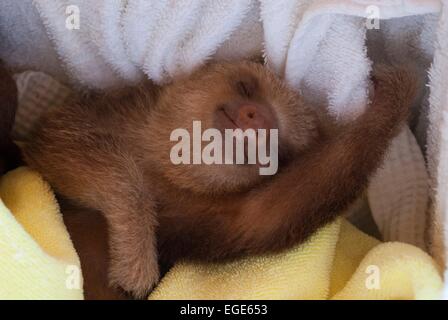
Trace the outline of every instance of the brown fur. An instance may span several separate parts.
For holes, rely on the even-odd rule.
[[[109,248],[108,241],[107,224],[103,216],[97,211],[79,206],[64,199],[58,199],[65,223],[81,262],[81,268],[83,273],[84,297],[87,300],[121,300],[130,298],[119,288],[112,288],[109,286],[107,274],[109,259]]]
[[[374,76],[376,87],[374,99],[367,112],[336,135],[324,136],[317,118],[301,99],[265,68],[255,63],[244,62],[237,64],[216,64],[208,66],[186,79],[162,88],[146,86],[125,90],[119,94],[91,97],[51,112],[46,117],[32,144],[27,146],[24,152],[29,165],[39,170],[59,193],[88,207],[101,211],[107,219],[110,237],[110,282],[142,298],[159,279],[158,258],[168,263],[180,258],[208,260],[230,259],[244,255],[278,251],[304,241],[317,229],[337,217],[364,189],[370,176],[379,165],[390,142],[407,118],[416,83],[406,70],[378,68]],[[279,131],[280,166],[277,175],[261,178],[256,165],[173,165],[168,157],[173,143],[169,141],[171,131],[177,128],[191,128],[193,120],[201,120],[203,129],[217,125],[213,120],[217,108],[223,104],[239,102],[259,103],[270,106],[275,114]]]

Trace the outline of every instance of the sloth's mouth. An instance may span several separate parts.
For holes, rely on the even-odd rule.
[[[255,165],[261,167],[268,166],[261,162],[259,149],[269,148],[265,152],[270,154],[270,145],[271,135],[270,131],[275,123],[275,120],[268,118],[267,112],[261,107],[253,103],[229,103],[220,105],[215,109],[214,118],[214,128],[221,132],[223,139],[231,139],[234,141],[228,146],[232,145],[231,150],[227,150],[226,143],[222,144],[223,153],[224,157],[228,157],[233,158],[232,163],[236,164]],[[240,155],[245,159],[243,163],[236,162],[236,153],[241,151]],[[243,135],[236,134],[235,130],[242,130]],[[228,137],[227,130],[235,132]],[[246,132],[249,128],[252,132]],[[266,137],[262,138],[265,133]],[[264,130],[263,134],[260,130]]]

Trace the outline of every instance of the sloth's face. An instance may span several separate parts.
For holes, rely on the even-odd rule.
[[[170,156],[174,147],[182,140],[179,136],[169,143],[161,141],[155,145],[163,152],[158,152],[159,161],[163,168],[162,172],[173,183],[179,181],[179,185],[199,192],[212,193],[239,191],[249,188],[261,181],[266,176],[260,173],[260,168],[270,166],[259,159],[259,149],[265,148],[264,153],[270,156],[271,161],[278,161],[277,165],[281,165],[306,148],[316,136],[317,122],[313,113],[304,104],[299,96],[293,92],[278,78],[266,68],[259,64],[251,62],[243,62],[239,64],[212,64],[195,73],[187,79],[182,80],[166,87],[164,97],[152,119],[158,137],[164,137],[168,140],[175,129],[183,129],[188,134],[190,155],[190,164],[174,164]],[[200,134],[206,132],[206,141],[202,141],[202,148],[209,146],[205,155],[216,156],[217,148],[220,148],[223,161],[219,164],[193,163],[193,134],[198,128],[200,123]],[[252,129],[255,134],[243,137],[244,146],[241,157],[246,161],[237,161],[238,152],[235,139],[232,148],[224,146],[229,142],[226,133],[229,129],[233,131]],[[254,154],[249,146],[251,140],[256,146],[256,160],[249,163],[249,158]],[[211,136],[216,137],[221,133],[221,146]],[[232,160],[232,164],[225,164],[225,157]],[[182,179],[188,176],[194,179]],[[201,149],[202,157],[205,149]],[[195,182],[190,184],[187,180]]]

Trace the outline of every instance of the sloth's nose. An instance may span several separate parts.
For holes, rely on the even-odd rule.
[[[240,104],[228,104],[223,107],[223,113],[235,126],[244,130],[249,129],[272,129],[276,127],[276,122],[273,111],[272,111],[270,106],[260,104],[252,103],[242,103]]]
[[[264,123],[264,119],[261,118],[259,114],[256,106],[249,104],[247,104],[240,107],[236,118],[235,121],[240,127],[250,127],[252,128],[262,126]]]

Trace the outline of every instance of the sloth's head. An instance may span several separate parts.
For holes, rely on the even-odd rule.
[[[303,103],[302,99],[281,80],[265,67],[260,64],[251,62],[239,63],[215,63],[206,66],[189,77],[169,85],[163,89],[159,102],[151,117],[151,143],[157,159],[156,165],[161,167],[160,172],[172,182],[195,191],[208,193],[237,192],[248,188],[260,182],[265,176],[260,174],[260,168],[276,164],[262,164],[257,155],[255,164],[248,164],[252,149],[248,148],[251,140],[256,146],[256,156],[260,148],[265,148],[271,161],[275,161],[275,155],[270,153],[270,146],[277,143],[275,136],[270,134],[271,130],[278,130],[278,165],[280,166],[304,150],[317,135],[317,120],[313,112]],[[243,151],[244,164],[236,163],[238,151],[235,139],[232,148],[226,148],[227,138],[226,129],[240,129],[248,133],[247,129],[252,129],[256,134],[243,136],[245,147]],[[200,123],[199,135],[206,133],[202,138],[202,147],[196,157],[201,160],[201,164],[193,164],[194,152],[194,130],[198,131]],[[220,132],[221,136],[222,164],[206,164],[206,157],[212,155],[211,159],[216,159],[219,142],[215,141]],[[189,159],[190,164],[174,164],[172,158],[173,152],[178,155],[177,159]],[[225,156],[233,161],[233,164],[225,164]],[[266,129],[266,137],[262,136],[263,131],[258,129]],[[183,139],[179,136],[188,134]],[[190,150],[189,157],[185,151]],[[229,154],[233,149],[233,156]]]

